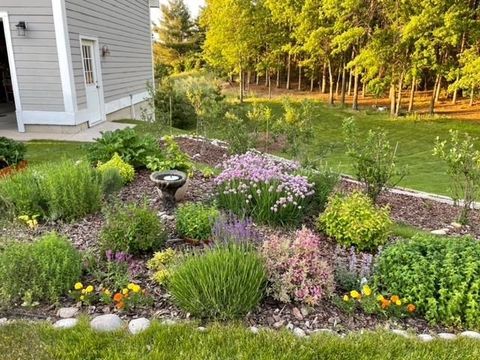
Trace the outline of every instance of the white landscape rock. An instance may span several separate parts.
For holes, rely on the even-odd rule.
[[[418,334],[418,339],[424,342],[429,342],[434,340],[434,337],[428,334],[420,334],[419,336]]]
[[[8,319],[6,318],[0,318],[0,326],[7,325],[8,323]]]
[[[57,321],[53,324],[53,327],[57,329],[69,329],[74,327],[78,324],[79,320],[74,318],[68,318],[66,319],[61,319]]]
[[[119,316],[114,314],[107,314],[105,315],[101,315],[93,319],[90,324],[91,328],[96,331],[103,332],[108,332],[120,330],[124,326],[123,322]]]
[[[439,236],[447,235],[448,231],[447,229],[438,229],[440,230],[435,230],[431,231],[431,234],[436,235],[441,235]]]
[[[300,328],[296,327],[297,328],[294,328],[293,332],[295,336],[300,337],[306,337],[306,334],[304,330]]]
[[[57,312],[57,316],[63,319],[73,318],[74,317],[78,314],[79,310],[78,308],[74,307],[66,307],[64,308],[60,308]]]
[[[150,327],[151,323],[150,320],[142,317],[143,318],[139,318],[131,320],[128,325],[128,328],[131,334],[135,335],[146,330]]]
[[[437,334],[438,338],[439,338],[443,340],[454,340],[458,337],[454,334],[450,333],[439,333]]]
[[[257,327],[253,326],[251,326],[250,329],[251,332],[255,334],[258,334],[259,333],[259,329]]]
[[[473,331],[465,331],[461,333],[460,336],[469,338],[473,339],[480,340],[480,333]]]

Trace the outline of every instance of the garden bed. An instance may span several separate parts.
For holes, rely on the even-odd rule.
[[[377,315],[370,315],[357,311],[352,314],[345,313],[330,301],[322,301],[321,305],[312,307],[285,304],[268,297],[256,311],[249,314],[245,320],[245,325],[276,328],[291,327],[298,327],[308,331],[319,329],[331,329],[338,332],[345,332],[362,329],[391,328],[389,327],[412,329],[420,333],[436,332],[446,329],[442,327],[429,327],[426,321],[416,318],[389,320]],[[467,234],[480,238],[480,211],[472,211],[472,226],[458,228],[452,225],[458,214],[458,209],[450,205],[400,194],[386,193],[380,197],[380,203],[390,205],[392,217],[396,221],[427,230],[434,230],[449,227],[452,234]],[[105,223],[105,216],[100,212],[71,223],[47,223],[32,231],[20,226],[5,228],[2,235],[6,238],[31,239],[54,230],[68,237],[78,250],[98,252],[98,239],[100,231]],[[159,192],[150,181],[148,171],[142,170],[137,173],[135,180],[120,191],[117,197],[118,201],[141,203],[145,201],[164,219],[168,234],[167,247],[184,250],[193,247],[179,239],[179,235],[176,233],[173,214],[165,211]],[[122,316],[127,318],[142,316],[169,319],[187,319],[191,316],[177,308],[170,300],[170,295],[152,281],[146,267],[149,255],[135,259],[143,270],[137,280],[143,288],[153,295],[154,302],[153,306],[129,312],[123,312]],[[227,150],[222,146],[209,142],[202,144],[201,140],[189,138],[179,138],[179,145],[198,162],[214,166],[220,165],[227,155]],[[0,311],[0,317],[55,319],[58,307],[75,306],[73,299],[64,297],[57,305],[40,306],[32,308],[18,307]],[[186,201],[207,201],[214,196],[215,186],[213,180],[196,171],[190,181]],[[256,226],[263,240],[273,234],[281,236],[292,235],[292,230],[284,228],[271,228],[267,226]],[[331,259],[336,257],[336,247],[332,241],[321,234],[321,238],[325,245],[325,257]],[[112,311],[110,307],[83,306],[81,311],[92,315]],[[352,191],[358,186],[344,180],[340,185],[339,190]],[[313,223],[313,219],[307,219],[307,223]]]

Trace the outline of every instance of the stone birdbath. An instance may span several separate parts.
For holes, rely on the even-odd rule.
[[[165,206],[165,210],[173,210],[176,204],[175,195],[178,189],[186,183],[187,179],[187,174],[183,172],[175,170],[168,170],[170,171],[154,172],[150,175],[150,178],[155,184],[162,194]]]

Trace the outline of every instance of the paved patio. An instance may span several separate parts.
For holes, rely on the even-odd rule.
[[[8,137],[9,138],[20,141],[41,140],[69,141],[84,142],[92,142],[97,138],[101,136],[101,132],[112,131],[129,127],[133,127],[136,125],[111,122],[104,122],[79,133],[73,134],[51,133],[47,132],[43,133],[39,132],[35,132],[21,133],[17,131],[17,126],[15,114],[14,112],[0,112],[0,136]]]

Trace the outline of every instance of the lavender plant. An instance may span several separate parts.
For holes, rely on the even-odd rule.
[[[314,193],[313,186],[306,177],[293,174],[299,167],[298,163],[277,161],[262,154],[253,151],[233,156],[223,163],[223,172],[214,180],[217,186],[219,206],[241,217],[251,217],[257,221],[265,223],[285,225],[285,224],[298,223],[303,217],[310,198]]]
[[[261,235],[255,228],[253,221],[249,218],[240,219],[231,213],[227,215],[224,215],[218,218],[214,225],[212,232],[212,236],[215,244],[220,245],[236,244],[245,245],[255,243],[259,243],[261,240]]]
[[[354,247],[347,248],[337,245],[335,252],[334,262],[335,266],[334,275],[336,284],[338,289],[344,291],[349,291],[359,287],[368,281],[372,274],[373,262],[373,254],[356,252]]]

